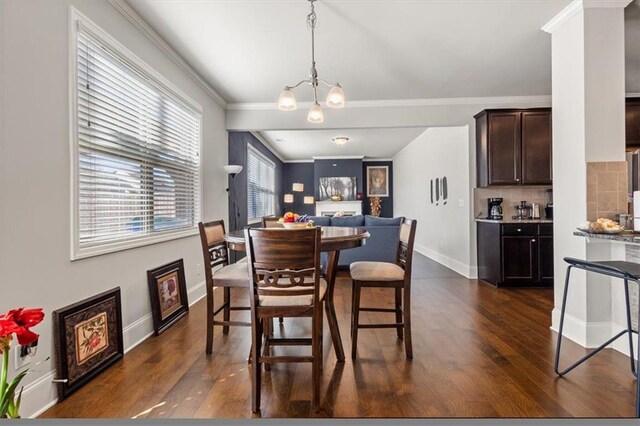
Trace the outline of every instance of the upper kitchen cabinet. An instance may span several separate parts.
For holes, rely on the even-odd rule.
[[[505,109],[485,110],[476,115],[477,163],[477,183],[480,187],[492,185],[551,185],[552,177],[551,154],[552,148],[551,108],[536,108],[534,109]]]
[[[627,98],[626,101],[625,123],[626,127],[626,145],[635,147],[640,146],[640,98]]]

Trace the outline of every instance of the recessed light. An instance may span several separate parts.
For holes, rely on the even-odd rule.
[[[332,138],[332,140],[335,144],[339,145],[343,145],[347,143],[349,140],[349,138],[344,136],[338,136],[340,137],[336,137]]]

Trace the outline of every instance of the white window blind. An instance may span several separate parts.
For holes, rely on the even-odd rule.
[[[80,24],[77,34],[76,131],[75,198],[76,254],[81,258],[83,252],[99,252],[108,246],[117,251],[121,246],[141,245],[172,236],[194,229],[200,219],[200,152],[201,113],[123,53]]]
[[[248,222],[254,222],[265,216],[269,216],[274,215],[275,193],[275,164],[250,145],[248,145],[247,153],[248,183],[247,191],[248,197]]]

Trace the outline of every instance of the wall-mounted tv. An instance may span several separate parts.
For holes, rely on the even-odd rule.
[[[356,177],[321,177],[319,180],[319,201],[331,200],[334,197],[340,197],[340,201],[351,201],[356,200],[357,188],[357,184]]]

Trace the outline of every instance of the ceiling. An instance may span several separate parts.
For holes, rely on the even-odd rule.
[[[317,16],[316,41],[316,60],[319,77],[332,82],[339,81],[344,88],[347,102],[354,101],[545,95],[551,94],[551,36],[539,29],[572,0],[320,0],[315,5]],[[310,65],[310,35],[305,22],[310,7],[305,0],[184,0],[178,1],[126,0],[227,102],[234,104],[275,103],[282,88],[306,78]],[[336,155],[363,155],[380,158],[392,157],[425,129],[399,129],[272,131],[259,132],[284,159],[308,159],[313,156]],[[627,92],[640,92],[640,8],[640,0],[636,0],[625,9],[626,33]],[[296,90],[297,101],[311,101],[311,91],[304,85]],[[346,146],[335,146],[330,139],[343,133],[352,139]]]
[[[321,0],[315,3],[317,17],[316,40],[316,59],[319,76],[331,82],[339,81],[344,88],[347,100],[382,100],[521,95],[548,95],[551,91],[551,71],[550,36],[539,29],[568,4],[571,0],[459,0],[403,1]],[[307,78],[310,62],[310,35],[305,22],[310,6],[303,0],[187,1],[129,0],[129,4],[157,31],[230,103],[252,103],[275,102],[282,88]],[[309,88],[302,87],[295,93],[300,101],[311,100]]]
[[[426,128],[368,128],[366,129],[325,130],[303,130],[269,131],[258,132],[281,156],[285,160],[299,160],[310,159],[315,156],[349,156],[366,154],[367,157],[376,158],[391,158],[423,132]],[[338,136],[345,136],[349,138],[349,142],[344,145],[335,145],[331,139]]]

